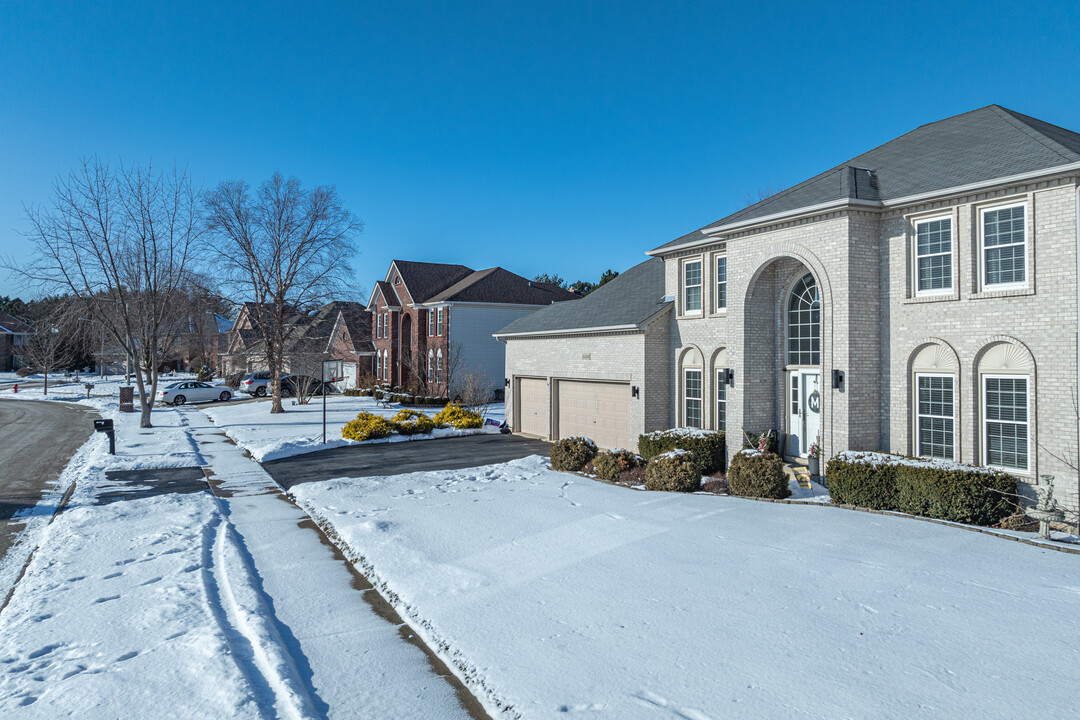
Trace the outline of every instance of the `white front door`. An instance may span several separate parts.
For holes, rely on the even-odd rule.
[[[787,401],[789,417],[788,427],[789,431],[786,454],[793,457],[807,457],[810,445],[818,440],[821,425],[822,395],[820,384],[821,375],[818,370],[800,370],[789,370],[788,392]]]

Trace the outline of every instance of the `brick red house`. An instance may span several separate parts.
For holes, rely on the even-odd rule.
[[[448,395],[456,381],[460,381],[468,374],[485,377],[493,389],[503,388],[504,345],[493,338],[493,334],[514,320],[556,302],[577,300],[580,296],[551,284],[532,281],[499,267],[476,271],[462,265],[393,260],[383,280],[376,282],[367,308],[372,314],[372,335],[375,351],[375,375],[382,382],[431,395]]]
[[[21,320],[5,313],[0,313],[0,371],[13,371],[27,364],[23,354],[27,336],[33,332],[33,328]]]

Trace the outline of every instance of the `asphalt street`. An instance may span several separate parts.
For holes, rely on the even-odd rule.
[[[100,417],[93,411],[79,405],[50,402],[0,400],[0,557],[4,556],[24,523],[11,517],[18,511],[36,506],[48,485],[58,477],[72,455],[93,432],[93,419]]]
[[[427,471],[460,469],[510,461],[536,454],[549,455],[551,444],[543,441],[512,435],[485,434],[461,437],[405,442],[347,446],[300,455],[264,463],[263,468],[286,490],[298,484],[325,480],[338,477],[364,477],[390,475]]]

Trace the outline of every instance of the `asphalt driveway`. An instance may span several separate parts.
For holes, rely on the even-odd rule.
[[[424,471],[458,469],[505,462],[538,454],[548,456],[551,444],[543,441],[512,435],[485,434],[451,438],[340,447],[267,462],[262,467],[286,490],[297,484],[326,480],[339,477],[361,477],[393,475]]]

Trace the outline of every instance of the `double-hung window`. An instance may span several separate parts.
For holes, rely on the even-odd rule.
[[[702,310],[702,260],[692,260],[684,262],[683,267],[683,314],[699,314]]]
[[[377,312],[376,317],[376,338],[382,338],[382,314]]]
[[[915,222],[916,275],[916,294],[939,294],[950,291],[953,287],[952,218],[947,217]]]
[[[435,383],[442,383],[443,371],[443,357],[441,349],[438,349],[436,357],[436,366]]]
[[[917,391],[916,434],[918,446],[917,454],[921,457],[955,460],[954,423],[954,379],[952,375],[916,374]]]
[[[726,255],[721,255],[716,257],[716,291],[715,308],[717,312],[726,309],[727,305],[727,296],[726,292],[727,286],[727,270]]]
[[[434,351],[429,350],[427,359],[428,363],[427,372],[427,379],[429,383],[433,382],[434,378],[434,371],[435,367],[434,356]]]
[[[984,452],[986,465],[1022,471],[1029,470],[1028,378],[1021,376],[988,376],[983,376],[983,400]]]
[[[428,324],[428,336],[435,336],[435,314],[434,310],[429,309],[427,312]]]
[[[684,374],[684,415],[686,427],[702,428],[702,371],[698,369],[685,369]]]
[[[725,431],[726,425],[726,394],[725,369],[718,369],[716,376],[716,386],[717,390],[716,397],[717,404],[716,413],[716,430],[721,432]]]
[[[444,309],[440,307],[437,310],[436,331],[436,335],[441,336],[443,335],[444,321]]]
[[[981,214],[982,256],[982,280],[985,289],[1000,289],[1021,286],[1026,282],[1026,204],[982,209]]]

